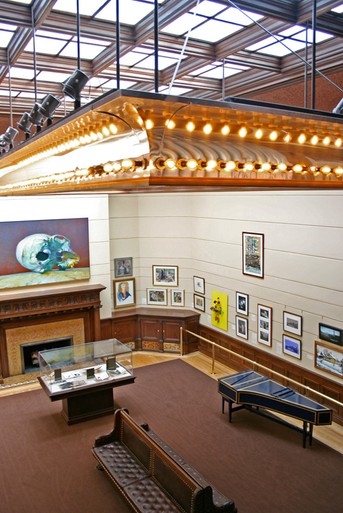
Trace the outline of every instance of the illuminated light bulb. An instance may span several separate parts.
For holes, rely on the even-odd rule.
[[[103,126],[101,130],[102,134],[104,137],[108,137],[110,135],[110,131],[108,127],[107,126]]]
[[[254,170],[254,164],[251,162],[246,162],[244,165],[244,169],[247,171],[251,171]]]
[[[259,128],[259,129],[256,130],[255,134],[255,138],[257,139],[261,139],[263,136],[263,130]]]
[[[320,168],[320,172],[324,175],[328,175],[331,171],[331,167],[330,167],[326,165]]]
[[[197,164],[198,166],[197,160],[193,159],[189,159],[187,162],[187,168],[191,170],[195,170],[197,168]]]
[[[238,135],[242,138],[246,137],[247,133],[248,133],[247,128],[243,126],[243,127],[240,128],[238,132]]]
[[[288,133],[284,136],[283,141],[287,143],[291,141],[292,138],[290,133]]]
[[[170,120],[166,120],[165,125],[168,129],[174,129],[176,125],[174,120],[168,119]]]
[[[270,133],[269,138],[272,141],[276,141],[278,137],[278,132],[274,130]]]
[[[195,124],[191,121],[189,121],[186,125],[186,127],[187,131],[191,132],[194,131],[195,127]]]
[[[211,159],[207,161],[206,169],[207,171],[211,171],[215,169],[217,165],[217,161],[212,159]]]
[[[327,136],[322,140],[324,141],[322,141],[325,146],[328,146],[329,145],[331,140],[329,136]]]
[[[312,136],[312,137],[310,141],[312,145],[316,145],[319,141],[319,137],[316,135]]]
[[[212,131],[213,129],[211,124],[209,123],[207,123],[203,128],[203,132],[207,135],[209,135]]]
[[[342,140],[339,136],[335,141],[335,143],[334,143],[336,147],[339,147],[337,148],[341,147],[342,143]]]
[[[93,131],[91,131],[89,135],[90,135],[90,137],[93,142],[97,141],[97,136],[95,132]]]
[[[297,140],[299,144],[304,144],[306,140],[306,135],[303,133],[301,133],[298,137],[298,139]]]
[[[229,134],[230,132],[230,127],[228,125],[224,125],[221,129],[222,136],[223,134],[224,136]]]
[[[154,123],[151,119],[147,119],[145,122],[145,126],[147,130],[149,130],[153,128],[154,127]]]
[[[123,159],[121,163],[122,168],[125,169],[129,169],[134,166],[134,161],[131,159]]]
[[[106,162],[108,163],[105,163],[103,167],[104,171],[108,173],[112,171],[113,169],[113,164],[110,162]]]
[[[317,167],[313,165],[314,166],[310,166],[309,169],[309,171],[314,175],[316,175],[318,171]]]
[[[77,177],[81,177],[86,176],[89,174],[89,169],[84,168],[80,169],[79,168],[75,169],[75,174]]]
[[[297,165],[294,165],[292,169],[293,169],[294,172],[298,174],[298,173],[302,173],[303,169],[303,166],[299,164],[295,164]]]
[[[118,129],[116,125],[113,123],[112,123],[109,125],[109,129],[112,135],[116,135],[118,133]]]
[[[225,171],[231,171],[235,169],[236,165],[237,164],[233,161],[228,161],[225,166]]]
[[[263,171],[270,171],[271,169],[271,164],[268,162],[264,162],[261,167]]]
[[[334,167],[333,171],[336,176],[339,177],[343,175],[343,167],[339,166],[335,168]]]
[[[166,159],[165,163],[165,167],[166,167],[170,170],[175,170],[176,168],[176,163],[174,159],[169,158],[167,159]]]
[[[120,162],[113,162],[113,171],[118,172],[121,170],[121,166]]]
[[[82,143],[82,145],[86,144],[86,141],[85,136],[81,135],[79,139],[81,145]]]
[[[84,136],[86,143],[87,144],[88,144],[92,142],[92,140],[89,134],[87,134]]]

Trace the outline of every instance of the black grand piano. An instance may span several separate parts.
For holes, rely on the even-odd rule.
[[[222,414],[225,410],[225,402],[228,402],[228,421],[232,422],[232,413],[244,408],[287,426],[302,432],[303,436],[303,447],[306,448],[306,439],[309,438],[309,444],[312,445],[313,425],[328,425],[332,423],[332,410],[315,402],[300,394],[288,387],[280,384],[273,380],[254,371],[243,371],[238,373],[220,378],[218,380],[218,390],[222,397]],[[303,421],[303,427],[302,429],[276,416],[271,414],[267,410],[274,411]]]

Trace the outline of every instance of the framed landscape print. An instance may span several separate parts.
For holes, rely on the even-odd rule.
[[[152,265],[153,279],[153,285],[156,286],[162,285],[173,286],[178,286],[178,266],[168,266]]]
[[[262,344],[269,346],[273,345],[272,344],[272,308],[264,305],[258,304],[257,307],[257,341]]]
[[[133,274],[133,268],[132,257],[124,257],[122,258],[115,258],[114,260],[114,264],[115,278],[118,278],[128,276],[132,276]]]
[[[195,294],[194,293],[193,298],[194,308],[203,312],[205,312],[205,297]]]
[[[160,306],[164,306],[167,305],[167,289],[165,288],[148,288],[147,291],[147,304],[152,305]]]
[[[249,309],[249,298],[247,294],[239,293],[241,292],[236,292],[236,312],[240,314],[247,315],[248,315]]]
[[[135,278],[128,278],[126,279],[122,279],[114,280],[113,284],[114,304],[115,308],[131,306],[135,304]]]
[[[244,274],[260,278],[264,277],[264,234],[243,232],[242,235],[242,253],[243,267],[242,272]]]
[[[184,306],[185,302],[185,292],[186,291],[182,290],[171,289],[170,293],[171,297],[171,306]]]
[[[335,344],[342,346],[343,346],[343,330],[335,327],[329,326],[325,324],[321,323],[319,323],[319,338],[322,340]]]
[[[319,341],[315,341],[315,366],[319,369],[340,377],[343,378],[343,351],[338,346],[334,346],[328,343],[323,342]]]
[[[205,294],[205,279],[197,276],[193,276],[193,282],[194,292],[197,293],[201,294]]]
[[[248,319],[240,317],[241,316],[236,316],[236,335],[247,340],[248,338]]]
[[[288,355],[298,359],[301,359],[301,341],[284,334],[283,337],[283,352]]]
[[[298,315],[294,314],[284,311],[283,314],[283,330],[289,333],[291,333],[295,335],[300,336],[302,335],[302,317]]]

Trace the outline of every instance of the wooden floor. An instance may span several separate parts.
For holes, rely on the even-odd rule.
[[[237,372],[222,364],[216,363],[213,370],[211,359],[199,352],[189,354],[182,357],[178,355],[170,355],[151,352],[140,352],[133,353],[133,368],[162,362],[177,358],[181,358],[185,361],[210,377],[214,379]],[[343,455],[343,426],[334,423],[329,426],[314,426],[313,438],[318,440],[339,452]],[[33,380],[28,383],[12,385],[13,386],[0,386],[0,397],[39,389],[40,385],[37,380]],[[302,428],[302,423],[287,417],[283,417],[289,422],[291,421]]]

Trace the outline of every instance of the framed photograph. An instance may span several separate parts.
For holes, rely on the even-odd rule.
[[[291,333],[295,335],[300,336],[302,335],[302,317],[298,315],[284,311],[283,314],[283,330],[289,333]]]
[[[239,316],[236,316],[236,335],[247,340],[248,338],[248,320],[247,318],[243,318]]]
[[[194,292],[200,294],[205,294],[205,279],[197,276],[193,276],[193,280]]]
[[[199,310],[203,312],[205,312],[205,297],[195,294],[193,296],[194,309]]]
[[[114,261],[114,268],[115,278],[119,278],[127,276],[132,276],[133,274],[133,266],[132,257],[124,257],[122,258],[115,258]]]
[[[173,286],[178,286],[178,266],[166,266],[152,265],[153,279],[153,285],[156,286],[162,285]]]
[[[301,359],[301,341],[297,339],[290,337],[287,335],[283,334],[283,352],[288,355],[298,359]]]
[[[135,278],[130,278],[126,279],[113,280],[114,308],[131,306],[135,304]]]
[[[163,288],[148,288],[147,291],[147,304],[160,306],[164,306],[167,305],[167,289]]]
[[[257,307],[257,341],[260,343],[271,347],[272,343],[272,308],[264,305],[258,304]]]
[[[343,330],[341,329],[329,326],[322,323],[319,323],[319,338],[322,340],[341,346],[343,346]]]
[[[243,232],[242,235],[242,253],[243,267],[242,272],[244,274],[260,278],[264,277],[264,234]]]
[[[170,293],[171,295],[171,306],[184,306],[185,302],[185,292],[186,291],[182,290],[171,289]]]
[[[240,314],[247,315],[248,315],[249,309],[249,299],[248,295],[238,292],[236,292],[236,312]]]
[[[315,341],[315,366],[319,369],[343,378],[343,350],[336,346],[323,342],[319,341]]]

